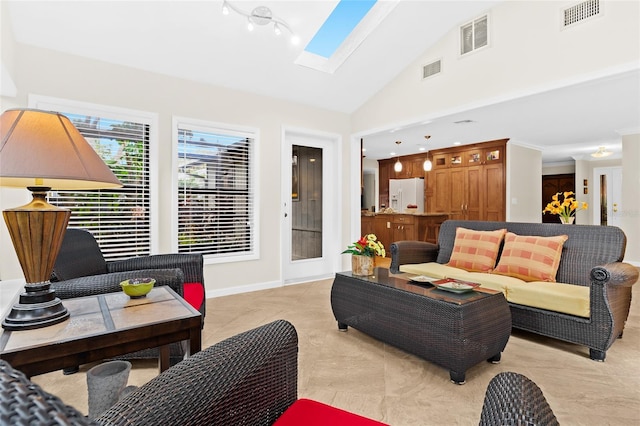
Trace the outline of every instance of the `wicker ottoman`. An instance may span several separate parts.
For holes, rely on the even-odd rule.
[[[371,336],[448,369],[453,383],[464,384],[466,370],[484,360],[498,362],[511,334],[511,316],[509,307],[502,293],[483,289],[461,294],[446,292],[427,284],[415,284],[409,281],[410,274],[392,274],[386,268],[376,268],[373,276],[364,277],[354,276],[349,272],[337,273],[331,291],[331,305],[340,330],[346,330],[350,326]]]

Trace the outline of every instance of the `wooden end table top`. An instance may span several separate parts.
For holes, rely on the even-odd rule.
[[[32,376],[117,356],[148,348],[160,347],[159,366],[161,372],[169,367],[169,343],[188,341],[188,355],[201,351],[201,314],[168,287],[155,287],[145,298],[132,299],[122,292],[67,299],[61,301],[70,313],[70,318],[61,323],[37,329],[14,331],[2,330],[0,337],[0,358],[5,360],[28,376]]]

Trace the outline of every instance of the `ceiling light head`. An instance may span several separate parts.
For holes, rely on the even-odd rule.
[[[229,13],[229,7],[226,1],[223,1],[222,11],[223,15],[228,15]]]
[[[282,31],[281,31],[280,27],[277,22],[275,23],[274,24],[274,32],[276,36],[282,35],[281,34]]]
[[[271,10],[265,6],[257,6],[251,13],[249,19],[254,23],[258,25],[266,25],[272,22],[273,18]]]
[[[432,162],[428,159],[424,161],[423,166],[423,170],[428,172],[432,170]]]
[[[602,146],[598,148],[598,149],[596,152],[591,154],[592,157],[597,158],[601,158],[609,156],[613,154],[614,153],[610,151],[606,151],[606,147]]]
[[[254,30],[254,26],[250,18],[248,18],[248,22],[247,27],[248,31],[252,31]]]

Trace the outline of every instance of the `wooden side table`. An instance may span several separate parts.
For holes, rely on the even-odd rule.
[[[5,360],[28,376],[32,376],[117,356],[149,348],[160,347],[159,368],[161,372],[169,368],[169,344],[184,341],[188,342],[187,354],[191,355],[201,350],[201,314],[168,287],[160,286],[153,289],[145,298],[131,299],[122,292],[110,293],[93,296],[65,299],[63,303],[70,313],[70,319],[61,323],[39,329],[15,331],[4,330],[0,336],[0,358]]]

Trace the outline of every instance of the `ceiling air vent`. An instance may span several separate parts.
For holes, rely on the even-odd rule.
[[[437,61],[431,63],[423,66],[423,69],[422,78],[425,79],[441,72],[441,60],[437,60]]]
[[[601,13],[600,0],[588,0],[563,10],[563,27],[567,27],[584,20],[598,15]]]

